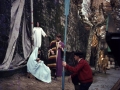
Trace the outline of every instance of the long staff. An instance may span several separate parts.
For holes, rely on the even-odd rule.
[[[66,47],[66,42],[67,28],[67,21],[69,13],[69,8],[70,0],[65,0],[65,26],[64,39],[64,43]],[[65,76],[65,70],[63,66],[62,79],[62,90],[64,90]],[[64,59],[62,60],[66,61],[66,48],[64,48]]]

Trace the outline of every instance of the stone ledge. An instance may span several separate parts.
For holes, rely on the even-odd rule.
[[[119,79],[112,88],[111,90],[120,90],[120,79]]]

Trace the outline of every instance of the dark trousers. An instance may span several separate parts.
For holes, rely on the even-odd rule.
[[[72,83],[74,84],[75,90],[88,90],[90,86],[92,83],[93,82],[84,83],[80,82],[77,76],[76,76],[72,78]]]
[[[93,82],[89,82],[87,83],[81,83],[80,86],[80,90],[88,90],[92,83]]]

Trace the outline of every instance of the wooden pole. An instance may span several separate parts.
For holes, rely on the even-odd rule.
[[[70,0],[65,0],[65,27],[64,38],[64,42],[65,46],[66,46],[66,42],[67,30],[67,20],[69,13],[69,8]],[[65,80],[65,70],[63,66],[62,79],[62,90],[64,90],[64,88],[65,84],[64,86]],[[63,61],[66,61],[66,47],[64,49],[64,57]]]
[[[33,21],[33,0],[31,0],[31,31],[32,35],[31,36],[33,40],[33,26],[34,28]]]

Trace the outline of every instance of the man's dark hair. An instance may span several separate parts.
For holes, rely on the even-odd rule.
[[[59,32],[56,36],[56,37],[61,38],[62,37],[60,33]]]
[[[37,27],[37,24],[38,22],[40,27],[41,25],[42,24],[38,21],[37,21],[34,23],[34,27]]]
[[[80,52],[74,52],[74,55],[81,57],[79,58],[84,58],[84,53]]]

